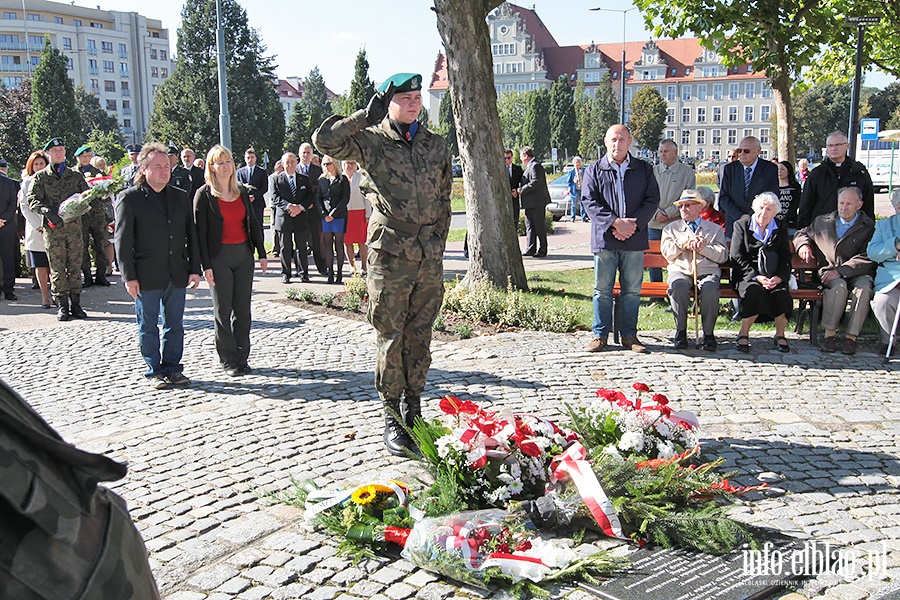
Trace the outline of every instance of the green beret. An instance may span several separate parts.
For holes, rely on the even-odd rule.
[[[417,91],[422,89],[422,75],[414,73],[398,73],[385,80],[378,89],[378,93],[383,93],[392,82],[395,87],[395,93],[399,93]]]
[[[60,146],[64,147],[65,145],[63,138],[59,137],[54,137],[47,142],[43,148],[45,152],[54,147]]]
[[[83,153],[86,152],[92,152],[91,146],[86,144],[81,146],[75,151],[74,156],[77,157]]]

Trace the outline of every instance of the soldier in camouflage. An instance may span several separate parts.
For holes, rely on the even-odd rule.
[[[0,600],[160,600],[150,567],[146,547],[129,514],[123,499],[97,482],[118,480],[125,476],[126,467],[105,456],[82,451],[67,443],[20,397],[0,380],[0,579]]]
[[[44,239],[50,267],[51,281],[51,290],[59,305],[57,319],[64,322],[71,318],[82,319],[87,317],[80,304],[82,256],[83,250],[82,225],[80,217],[65,224],[58,213],[59,205],[70,196],[87,190],[88,186],[83,176],[77,171],[65,166],[65,144],[62,138],[54,137],[43,148],[50,158],[50,164],[44,169],[36,173],[28,197],[29,207],[43,217]]]
[[[81,217],[82,225],[83,251],[82,266],[82,287],[90,287],[95,284],[102,286],[111,286],[110,282],[106,278],[106,271],[109,264],[107,252],[109,241],[107,209],[103,204],[108,203],[108,199],[92,199],[90,210]],[[77,169],[88,180],[106,175],[101,170],[93,166],[90,161],[94,155],[89,145],[83,145],[76,150],[75,156],[78,161]],[[91,276],[91,249],[93,249],[96,269],[96,277]]]
[[[171,174],[170,185],[185,191],[189,196],[192,189],[191,173],[179,163],[180,155],[180,151],[176,146],[169,144],[167,153],[171,170]],[[190,201],[193,202],[193,197],[189,197]]]
[[[402,73],[388,79],[370,101],[367,107],[346,118],[333,116],[326,120],[312,138],[321,152],[343,160],[355,160],[367,169],[371,179],[370,187],[364,190],[372,201],[373,209],[368,232],[368,319],[377,332],[377,356],[375,384],[385,408],[385,443],[390,454],[403,456],[408,449],[416,450],[403,426],[393,418],[401,414],[408,428],[421,413],[421,398],[431,361],[430,346],[433,323],[441,307],[444,289],[442,259],[450,223],[451,161],[445,140],[416,121],[421,108],[421,75]]]

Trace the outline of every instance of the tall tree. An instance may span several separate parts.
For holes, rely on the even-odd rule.
[[[313,132],[309,126],[309,120],[302,102],[299,101],[294,103],[286,130],[284,146],[284,151],[288,151],[297,153],[301,144],[310,140]]]
[[[514,150],[523,145],[522,138],[522,133],[525,116],[526,95],[515,91],[501,93],[497,98],[497,105],[501,138],[504,149],[508,148]],[[514,159],[518,161],[518,153],[514,151]]]
[[[57,49],[50,44],[49,38],[46,38],[39,63],[35,69],[32,84],[32,109],[27,118],[27,128],[32,148],[42,148],[51,137],[63,137],[66,142],[67,154],[70,158],[77,147],[81,131],[81,118],[75,103],[75,95],[73,83],[68,74],[66,57]]]
[[[324,120],[332,114],[327,95],[324,79],[321,74],[317,65],[310,72],[304,83],[304,91],[303,96],[300,102],[303,106],[303,110],[306,115],[308,128],[310,136],[302,141],[311,141],[311,134],[321,125]]]
[[[587,94],[583,79],[579,79],[576,84],[573,94],[573,99],[575,110],[576,122],[576,126],[579,136],[579,141],[577,152],[579,155],[586,159],[597,149],[590,149],[590,141],[585,145],[585,139],[589,129],[592,105],[592,98]]]
[[[609,73],[607,71],[601,78],[592,101],[591,112],[586,135],[582,139],[582,146],[586,155],[601,157],[605,149],[603,145],[605,134],[609,127],[619,122],[619,109]]]
[[[778,155],[795,162],[794,146],[790,134],[793,130],[793,113],[791,105],[791,89],[795,81],[801,80],[805,70],[818,61],[823,47],[847,45],[852,32],[841,17],[847,14],[853,3],[848,0],[760,0],[756,2],[735,2],[731,0],[635,0],[636,7],[643,12],[646,24],[659,36],[679,38],[689,32],[698,37],[703,47],[718,52],[727,67],[750,64],[756,72],[765,72],[773,89],[777,120]]]
[[[576,112],[572,88],[569,84],[567,75],[563,74],[552,85],[550,93],[550,111],[551,137],[550,141],[551,147],[557,147],[560,156],[570,157],[577,153],[578,147],[579,134],[576,122]]]
[[[361,48],[356,59],[354,77],[351,84],[345,107],[345,112],[342,114],[348,115],[360,109],[365,108],[375,91],[375,87],[373,82],[369,77],[369,64],[365,48]]]
[[[17,175],[19,170],[23,167],[31,148],[36,148],[31,143],[26,125],[31,111],[31,78],[25,78],[20,86],[13,88],[0,87],[0,157],[5,158],[10,164],[10,173]]]
[[[116,118],[108,113],[101,105],[98,95],[87,92],[84,86],[80,84],[75,89],[75,103],[81,117],[82,129],[78,140],[72,140],[79,145],[88,141],[94,133],[110,133],[118,136],[118,142],[120,146],[125,142],[121,135]]]
[[[850,81],[855,72],[856,46],[856,25],[846,24],[846,16],[851,15],[877,16],[881,18],[879,23],[866,25],[863,48],[863,68],[864,72],[874,66],[900,79],[900,38],[896,35],[900,27],[900,4],[892,0],[856,0],[852,2],[843,2],[839,6],[842,10],[835,12],[835,19],[847,25],[847,29],[852,38],[851,43],[833,43],[824,47],[821,60],[817,60],[813,65],[813,73],[821,79],[842,82]]]
[[[108,166],[112,166],[121,160],[126,154],[123,137],[118,130],[113,131],[93,130],[86,140],[86,143],[90,144],[95,155],[103,156],[106,159]]]
[[[880,125],[881,129],[900,129],[900,82],[893,82],[883,89],[871,95],[860,108],[860,114],[865,118],[876,118],[880,119]]]
[[[200,155],[219,141],[219,110],[216,38],[216,0],[186,0],[182,12],[182,23],[177,35],[177,57],[173,73],[157,90],[148,130],[148,137],[165,142],[171,141],[180,146],[191,146]],[[274,58],[268,55],[258,32],[250,27],[246,11],[234,0],[220,0],[225,41],[225,55],[233,152],[239,156],[248,146],[253,146],[259,155],[280,153],[284,138],[284,116],[275,88]]]
[[[655,87],[645,86],[635,93],[631,102],[631,115],[628,126],[639,146],[652,151],[656,149],[662,137],[665,126],[667,103]]]
[[[522,133],[524,142],[533,147],[537,158],[544,158],[550,155],[550,96],[547,88],[540,88],[526,93],[526,99],[525,119]]]
[[[829,133],[836,130],[846,131],[849,120],[851,91],[849,84],[838,84],[827,82],[821,82],[813,85],[797,93],[793,103],[794,111],[794,142],[797,153],[803,155],[817,153],[821,150]]]
[[[467,221],[470,258],[468,273],[460,284],[468,286],[480,281],[488,281],[495,286],[503,288],[510,284],[521,289],[528,288],[514,224],[509,193],[509,178],[500,158],[502,152],[496,91],[494,85],[490,37],[486,19],[487,13],[498,6],[502,0],[434,0],[438,29],[447,51],[447,66],[464,175],[463,182],[467,208]]]
[[[453,156],[457,156],[459,152],[458,142],[456,128],[456,122],[452,110],[452,92],[448,91],[441,99],[439,107],[439,121],[443,129],[442,133],[447,141],[450,151]]]

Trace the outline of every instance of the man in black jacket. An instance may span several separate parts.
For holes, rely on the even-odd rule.
[[[186,385],[191,382],[183,373],[182,359],[184,338],[183,320],[186,286],[196,289],[200,281],[199,250],[192,215],[192,207],[185,191],[170,185],[171,171],[166,146],[152,142],[142,148],[139,158],[140,170],[135,180],[136,184],[120,194],[116,209],[115,245],[120,268],[127,292],[135,299],[141,353],[148,366],[146,376],[154,389],[163,389],[171,385]],[[161,345],[157,324],[162,307],[163,336]]]
[[[239,182],[252,187],[251,192],[252,207],[257,219],[261,234],[264,230],[263,225],[263,215],[265,207],[265,200],[264,196],[268,189],[268,175],[265,169],[257,165],[257,158],[254,147],[246,150],[244,156],[245,166],[237,169],[236,176]]]
[[[874,220],[874,188],[869,174],[865,166],[861,162],[851,160],[847,155],[849,144],[847,136],[843,132],[835,131],[826,138],[826,157],[820,165],[811,171],[803,188],[798,210],[797,230],[808,227],[816,217],[835,212],[838,207],[838,193],[841,188],[856,187],[862,191],[862,212]]]
[[[18,238],[16,228],[16,215],[18,183],[0,173],[0,275],[2,279],[0,291],[9,300],[18,300],[14,292],[14,288],[16,273],[16,248],[18,244]]]

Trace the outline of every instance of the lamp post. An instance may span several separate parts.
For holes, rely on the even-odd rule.
[[[216,26],[218,81],[218,86],[220,110],[219,122],[220,124],[220,144],[231,150],[231,137],[230,118],[228,106],[226,69],[225,56],[225,39],[222,21],[221,4],[220,0],[216,0]]]
[[[627,13],[638,8],[634,7],[627,9],[611,9],[598,7],[588,9],[594,11],[617,12],[623,14],[623,42],[621,68],[620,77],[621,93],[620,97],[621,109],[621,123],[625,125],[625,96],[626,62],[626,23]]]
[[[850,16],[847,21],[857,26],[857,40],[855,70],[855,76],[853,82],[851,97],[851,109],[848,138],[850,143],[850,159],[856,159],[859,99],[862,74],[862,60],[865,26],[879,23],[881,19],[879,16]]]

